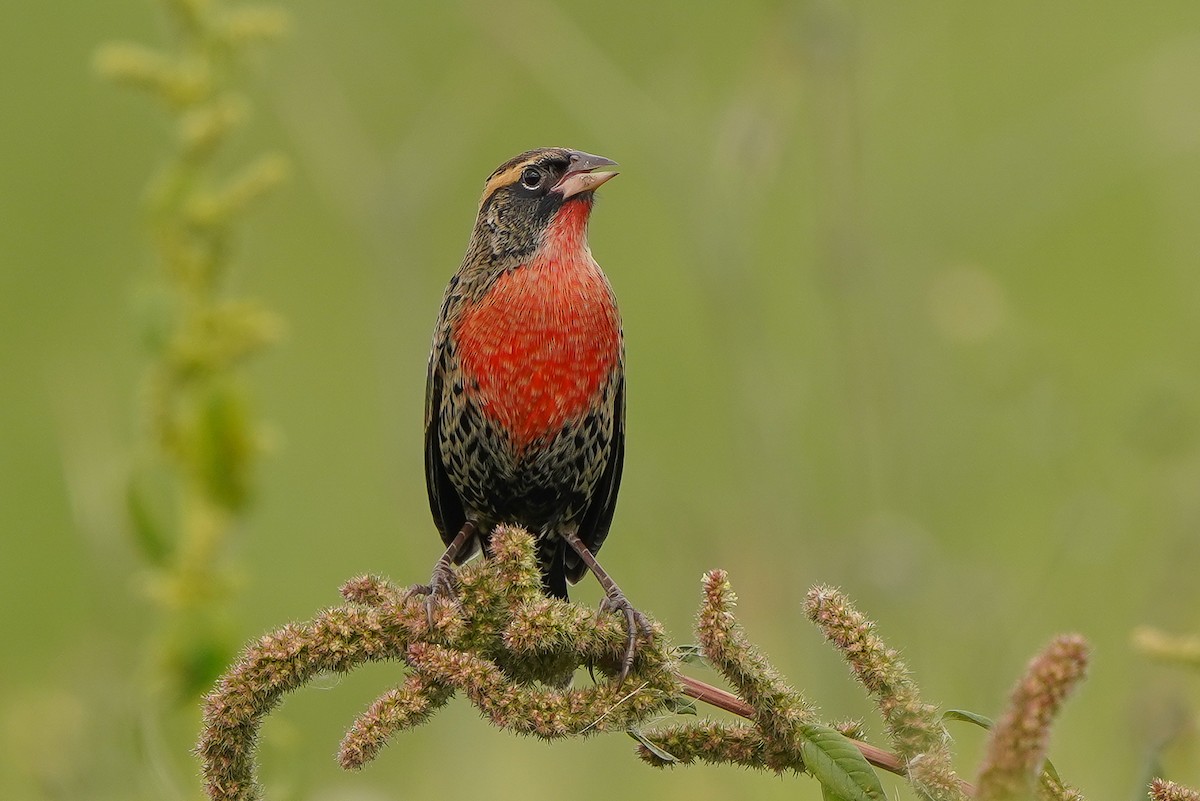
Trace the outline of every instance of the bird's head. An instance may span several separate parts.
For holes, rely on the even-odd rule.
[[[504,163],[490,175],[485,185],[474,233],[475,242],[495,256],[508,255],[518,256],[534,252],[539,246],[548,227],[561,214],[568,214],[584,225],[590,210],[594,190],[618,173],[611,171],[596,171],[602,167],[614,166],[616,162],[604,157],[565,148],[543,148],[525,152]]]

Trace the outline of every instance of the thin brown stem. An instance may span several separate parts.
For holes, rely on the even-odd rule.
[[[754,709],[739,697],[727,691],[686,675],[677,674],[685,695],[743,718],[750,719],[754,716]],[[871,744],[849,738],[871,764],[884,770],[903,777],[907,775],[903,762],[897,755]],[[962,781],[962,789],[969,795],[974,794],[974,788],[970,783]]]

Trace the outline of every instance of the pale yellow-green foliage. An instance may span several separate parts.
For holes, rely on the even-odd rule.
[[[256,419],[240,368],[282,335],[282,320],[259,302],[233,295],[228,277],[235,258],[232,238],[249,205],[278,185],[288,175],[287,159],[272,152],[226,174],[216,163],[222,147],[248,119],[248,103],[238,90],[240,54],[247,46],[279,36],[287,29],[287,14],[275,7],[245,7],[216,0],[163,0],[172,41],[162,51],[135,44],[115,43],[102,46],[94,57],[97,70],[112,81],[142,90],[164,106],[176,134],[172,154],[149,185],[145,214],[158,268],[154,278],[156,305],[148,319],[151,360],[145,380],[143,413],[149,440],[130,484],[129,503],[143,553],[154,567],[150,593],[165,610],[165,632],[159,657],[172,692],[182,699],[193,699],[205,688],[230,644],[222,639],[223,602],[230,589],[226,555],[229,536],[252,499],[256,463],[263,450],[262,423]],[[164,468],[169,475],[166,503],[145,496],[165,489],[148,483],[143,474]]]

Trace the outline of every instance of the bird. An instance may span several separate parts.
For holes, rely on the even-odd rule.
[[[428,611],[437,596],[455,597],[452,566],[461,564],[480,551],[489,554],[491,533],[501,524],[522,526],[534,535],[544,594],[566,600],[568,587],[590,570],[605,592],[602,610],[623,614],[628,637],[617,682],[629,674],[645,619],[596,560],[612,524],[623,467],[625,446],[625,383],[623,330],[615,293],[588,246],[587,231],[596,189],[617,175],[614,160],[569,148],[556,147],[528,150],[501,164],[486,180],[466,254],[446,288],[434,330],[427,375],[425,414],[425,473],[431,512],[445,548],[426,587]]]

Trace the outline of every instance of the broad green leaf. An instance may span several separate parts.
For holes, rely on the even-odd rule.
[[[678,759],[665,750],[651,741],[637,729],[630,728],[626,730],[627,734],[652,753],[656,757],[663,762],[671,764],[677,763]]]
[[[845,801],[847,800],[838,795],[826,785],[821,785],[823,801]]]
[[[832,728],[814,724],[800,726],[800,749],[807,770],[822,784],[823,792],[830,793],[835,801],[886,801],[886,795],[875,771],[855,745],[847,738]]]

